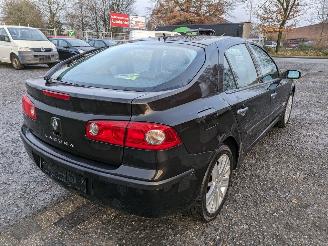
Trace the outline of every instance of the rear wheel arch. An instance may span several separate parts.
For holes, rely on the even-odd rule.
[[[234,170],[237,166],[237,165],[239,158],[240,148],[238,143],[234,137],[230,136],[223,141],[223,144],[227,145],[230,149],[233,154],[233,155],[235,159],[233,164]]]

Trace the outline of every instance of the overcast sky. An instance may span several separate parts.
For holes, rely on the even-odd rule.
[[[246,10],[244,5],[240,5],[236,7],[236,8],[230,15],[227,19],[232,22],[242,22],[249,21],[250,17],[249,16],[249,11]],[[149,8],[153,7],[153,2],[150,0],[136,0],[136,14],[143,16],[145,16],[149,15]],[[310,24],[310,17],[303,16],[301,20],[298,23],[299,26],[306,25]]]

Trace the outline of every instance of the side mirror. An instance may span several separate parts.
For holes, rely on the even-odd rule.
[[[289,79],[297,79],[301,78],[301,72],[297,70],[288,70],[286,73],[286,78]]]

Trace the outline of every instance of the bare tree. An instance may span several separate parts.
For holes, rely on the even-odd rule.
[[[35,27],[39,27],[39,28],[44,26],[44,20],[41,13],[37,7],[32,1],[28,0],[5,0],[1,3],[2,7],[3,20],[6,24],[15,25],[22,25],[27,26],[29,25]]]
[[[47,19],[47,26],[48,28],[52,28],[61,29],[62,25],[62,19],[64,15],[64,12],[67,1],[63,0],[35,0],[39,8],[42,13]]]
[[[69,11],[67,11],[66,16],[67,22],[71,27],[80,31],[94,30],[98,33],[102,31],[108,32],[110,28],[109,19],[110,12],[114,12],[125,13],[130,14],[133,10],[133,6],[136,0],[74,0],[69,7]]]
[[[265,1],[263,5],[260,6],[258,14],[262,26],[269,26],[278,31],[278,35],[277,42],[276,52],[278,52],[280,48],[283,32],[290,22],[300,16],[301,10],[301,0],[273,0],[269,1]]]

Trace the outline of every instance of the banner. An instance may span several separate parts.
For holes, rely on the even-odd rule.
[[[129,15],[125,14],[117,13],[112,13],[114,12],[110,13],[110,21],[111,27],[116,27],[129,28],[130,24]]]
[[[133,29],[137,29],[142,30],[146,29],[146,19],[145,17],[137,16],[130,16],[130,28]]]

